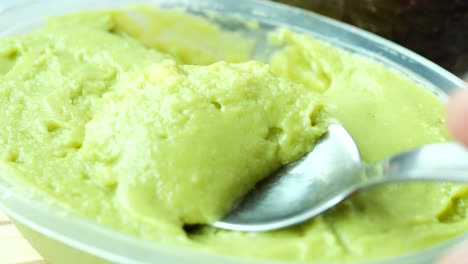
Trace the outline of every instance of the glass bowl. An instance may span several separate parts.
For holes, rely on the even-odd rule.
[[[222,1],[216,0],[99,0],[79,0],[73,1],[51,0],[34,0],[21,3],[0,13],[0,38],[28,32],[44,23],[44,17],[60,15],[79,11],[125,7],[132,4],[143,3],[153,4],[163,8],[179,7],[195,14],[213,18],[213,14],[219,14],[224,18],[234,18],[218,21],[220,26],[227,29],[241,29],[247,35],[258,40],[257,53],[251,56],[257,59],[265,59],[266,36],[269,31],[279,27],[288,27],[296,31],[312,35],[324,41],[379,62],[400,72],[435,93],[443,102],[451,90],[464,86],[463,81],[445,70],[420,56],[384,39],[356,28],[328,18],[295,8],[267,1],[253,0]],[[200,263],[271,263],[273,261],[255,260],[215,254],[153,242],[130,236],[97,224],[74,213],[59,207],[50,202],[46,198],[25,192],[16,186],[7,183],[7,172],[0,170],[0,208],[9,215],[26,238],[50,263]],[[400,257],[379,261],[368,262],[368,264],[388,264],[393,263],[424,264],[433,262],[449,247],[466,236],[462,235],[456,238],[429,249]],[[240,19],[246,21],[258,21],[258,27],[242,27],[241,23],[234,24]]]
[[[428,58],[459,76],[468,73],[468,47],[466,43],[468,36],[468,15],[468,1],[413,0],[409,1],[380,0],[276,0],[275,1],[292,5],[314,11],[357,26],[370,31],[402,45]]]

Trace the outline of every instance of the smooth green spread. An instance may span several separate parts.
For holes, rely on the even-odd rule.
[[[321,106],[316,103],[316,94],[297,84],[286,79],[277,77],[271,73],[268,66],[255,62],[233,65],[221,62],[208,66],[179,66],[171,60],[132,72],[120,79],[111,92],[104,94],[100,109],[86,125],[83,146],[79,153],[89,168],[88,175],[96,184],[109,189],[115,188],[118,204],[130,215],[145,222],[152,222],[165,220],[173,224],[191,224],[210,223],[219,219],[241,195],[245,194],[255,183],[282,165],[295,160],[311,149],[315,141],[325,130],[313,126]]]
[[[212,223],[225,213],[233,203],[257,182],[282,165],[293,161],[310,150],[332,120],[342,123],[356,141],[364,160],[369,162],[427,143],[446,141],[448,137],[443,119],[444,106],[436,97],[405,77],[379,64],[336,48],[310,37],[283,30],[272,32],[271,41],[281,47],[272,55],[269,64],[248,60],[256,43],[240,33],[223,31],[206,20],[175,10],[165,11],[140,7],[136,9],[85,13],[52,19],[43,27],[26,35],[0,40],[0,168],[10,180],[24,185],[28,190],[41,193],[97,222],[143,238],[238,256],[300,261],[333,261],[373,259],[405,254],[431,246],[462,233],[468,228],[467,209],[468,190],[466,186],[441,183],[394,184],[360,192],[332,210],[301,225],[279,231],[256,233],[223,231],[205,225],[190,231],[184,231],[184,225]]]

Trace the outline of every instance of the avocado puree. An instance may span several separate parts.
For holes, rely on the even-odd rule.
[[[330,121],[337,121],[344,125],[356,141],[364,161],[371,162],[426,143],[441,142],[448,139],[443,118],[444,106],[436,97],[406,77],[379,64],[306,36],[284,29],[271,33],[271,43],[279,47],[268,64],[249,60],[256,43],[240,33],[224,31],[204,19],[176,10],[160,10],[146,7],[132,9],[83,13],[50,19],[47,24],[32,33],[0,40],[0,169],[8,174],[8,179],[29,191],[38,193],[99,223],[142,238],[231,255],[257,258],[300,261],[358,261],[396,256],[427,248],[462,233],[468,229],[467,207],[468,188],[463,185],[440,183],[393,184],[359,192],[332,210],[301,225],[277,231],[257,233],[223,231],[208,226],[226,212],[232,204],[258,181],[282,165],[293,161],[312,149]],[[194,228],[183,228],[194,224],[203,224]]]

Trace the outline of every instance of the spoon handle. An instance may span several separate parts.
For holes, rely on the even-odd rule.
[[[371,184],[393,181],[441,181],[464,182],[468,182],[468,149],[457,143],[442,143],[429,145],[391,157],[377,163],[367,166],[367,175],[374,175],[369,180]]]

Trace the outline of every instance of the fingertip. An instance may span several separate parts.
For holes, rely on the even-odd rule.
[[[455,139],[468,146],[468,89],[461,89],[452,95],[448,103],[447,108],[447,123],[450,130]]]
[[[463,242],[455,247],[455,248],[449,251],[444,255],[443,255],[437,263],[438,264],[464,264],[468,263],[468,242]]]

